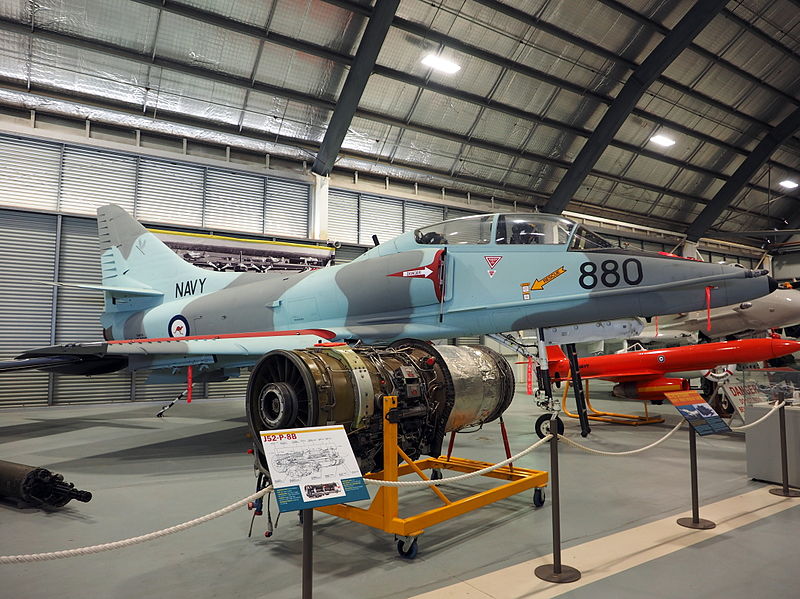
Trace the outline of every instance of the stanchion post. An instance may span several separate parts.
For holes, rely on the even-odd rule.
[[[774,495],[786,497],[800,497],[800,491],[789,488],[788,477],[788,458],[786,432],[785,410],[785,406],[779,407],[779,420],[780,440],[781,458],[782,480],[782,488],[770,488],[770,493]]]
[[[692,509],[692,518],[681,518],[677,520],[677,523],[682,526],[695,529],[713,529],[717,525],[712,521],[699,518],[699,499],[696,442],[696,432],[690,424],[689,429],[690,461],[691,473]]]
[[[313,509],[302,509],[303,521],[303,546],[302,569],[302,599],[312,599],[313,573]]]
[[[556,423],[557,419],[551,421],[551,432],[552,436],[549,442],[550,446],[551,469],[550,474],[551,500],[553,540],[553,564],[547,564],[539,566],[535,569],[535,575],[539,578],[550,582],[563,583],[573,582],[581,579],[581,571],[561,563],[560,518],[559,479],[558,462],[558,436]]]

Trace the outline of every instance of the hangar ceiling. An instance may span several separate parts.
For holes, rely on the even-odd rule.
[[[545,207],[562,182],[556,207],[671,230],[757,243],[789,239],[754,232],[798,227],[800,194],[779,184],[788,178],[800,182],[800,0],[735,0],[720,2],[708,22],[677,45],[670,42],[696,2],[668,0],[413,0],[369,2],[346,0],[6,0],[0,4],[0,104],[45,110],[87,107],[113,109],[104,115],[125,127],[127,115],[201,127],[210,133],[235,133],[271,142],[275,152],[315,162],[314,171],[346,169]],[[451,75],[424,65],[421,60],[432,53],[461,67]],[[619,125],[604,141],[597,128],[609,113]],[[675,145],[662,148],[650,140],[656,133],[672,138]],[[623,89],[638,83],[641,88],[625,108]],[[580,173],[575,164],[581,154],[596,154]],[[329,139],[319,153],[333,116]],[[375,33],[364,33],[371,18]],[[669,44],[673,54],[658,51]]]

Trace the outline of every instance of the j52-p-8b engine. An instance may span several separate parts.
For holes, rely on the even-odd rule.
[[[386,347],[350,347],[345,344],[299,350],[276,350],[265,355],[251,373],[247,395],[247,415],[255,439],[260,431],[337,424],[344,425],[362,471],[367,472],[382,467],[383,399],[384,395],[397,395],[399,405],[386,416],[398,425],[398,444],[413,460],[424,455],[440,456],[445,433],[495,420],[507,409],[513,397],[514,381],[512,369],[503,357],[485,346],[434,345],[416,340],[403,340]]]

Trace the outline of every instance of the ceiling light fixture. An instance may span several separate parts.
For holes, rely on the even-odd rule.
[[[781,181],[779,184],[783,187],[787,189],[793,189],[797,188],[799,184],[792,180],[787,180]]]
[[[435,70],[439,70],[448,74],[453,74],[457,72],[461,69],[460,65],[434,54],[429,54],[423,58],[421,63]]]
[[[664,147],[669,147],[675,144],[676,141],[664,135],[659,134],[651,137],[650,141]]]

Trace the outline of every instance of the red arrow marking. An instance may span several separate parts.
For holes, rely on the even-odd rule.
[[[401,271],[387,275],[391,277],[414,278],[422,278],[429,279],[433,283],[436,296],[438,301],[442,301],[443,284],[441,279],[443,263],[443,256],[446,251],[442,249],[437,251],[432,262],[430,264],[407,270]]]

